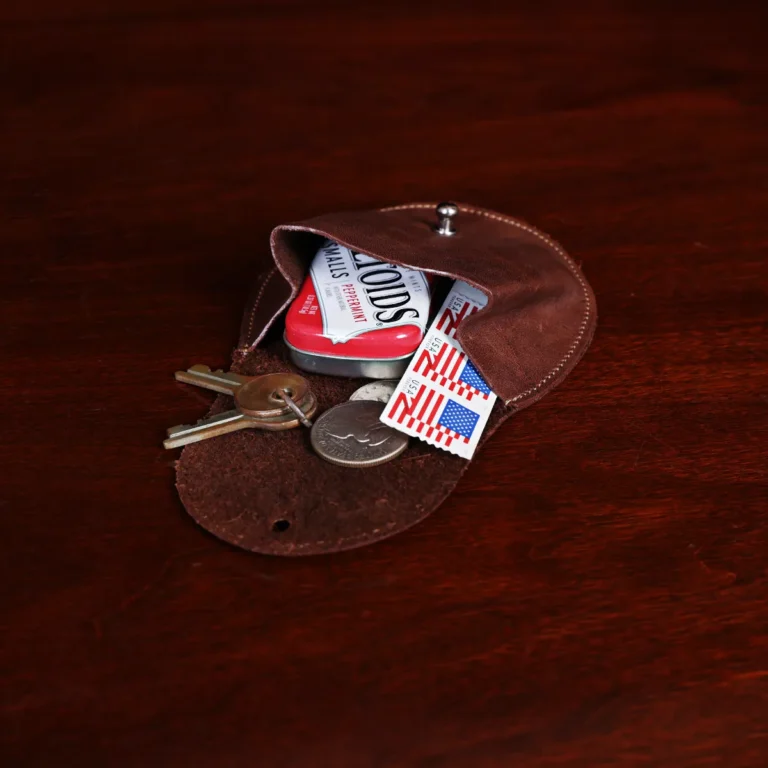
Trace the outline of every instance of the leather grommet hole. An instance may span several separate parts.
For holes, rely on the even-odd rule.
[[[290,526],[290,522],[285,519],[279,519],[274,522],[272,526],[272,530],[277,533],[281,533],[286,531]]]

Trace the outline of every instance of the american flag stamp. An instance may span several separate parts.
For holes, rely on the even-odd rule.
[[[483,293],[476,288],[462,281],[456,281],[453,287],[440,310],[432,327],[450,338],[454,338],[461,322],[467,317],[485,306],[487,299]]]
[[[400,383],[405,385],[402,390],[398,389],[389,401],[381,420],[390,426],[439,447],[466,458],[471,458],[490,414],[491,409],[484,400],[481,407],[471,408],[440,388],[418,376],[406,375]]]
[[[484,306],[486,300],[481,292],[458,280],[446,299],[433,324],[410,362],[409,367],[386,406],[380,421],[394,428],[468,459],[473,455],[491,412],[496,396],[455,339],[456,330],[461,320]]]
[[[492,394],[490,388],[459,345],[438,332],[430,332],[420,346],[413,359],[412,371],[446,388],[451,392],[469,401],[476,397],[488,400]]]

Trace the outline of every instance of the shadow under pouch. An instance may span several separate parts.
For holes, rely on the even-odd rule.
[[[579,269],[560,246],[537,229],[507,216],[466,205],[410,204],[382,210],[334,213],[275,228],[270,239],[275,266],[261,277],[248,303],[230,373],[196,366],[176,378],[221,392],[203,423],[171,428],[166,447],[186,446],[177,465],[177,488],[186,510],[204,528],[225,541],[248,550],[275,555],[310,555],[359,547],[398,533],[425,518],[448,496],[467,467],[468,459],[511,414],[532,404],[564,380],[588,348],[596,326],[596,299]]]

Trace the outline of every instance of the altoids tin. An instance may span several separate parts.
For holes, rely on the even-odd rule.
[[[409,361],[423,338],[428,320],[430,304],[430,286],[425,273],[380,261],[326,239],[313,259],[308,275],[287,313],[284,338],[292,361],[300,369],[314,373],[349,377],[382,378],[399,378],[405,371]]]

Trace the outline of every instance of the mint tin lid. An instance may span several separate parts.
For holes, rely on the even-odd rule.
[[[327,239],[313,259],[309,272],[296,299],[292,302],[286,317],[285,338],[290,345],[304,353],[375,360],[388,360],[413,354],[424,336],[430,310],[430,284],[423,272],[380,261]]]

